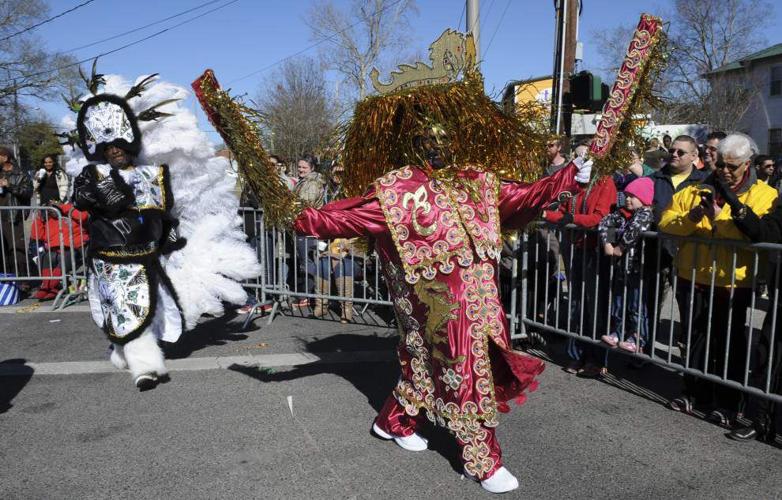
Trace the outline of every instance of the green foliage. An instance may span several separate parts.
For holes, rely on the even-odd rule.
[[[40,168],[42,160],[46,155],[53,154],[58,155],[64,153],[55,134],[55,130],[50,123],[43,121],[32,121],[21,126],[17,137],[19,142],[19,160],[21,168],[33,170]]]

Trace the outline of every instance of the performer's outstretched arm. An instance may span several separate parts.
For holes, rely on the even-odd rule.
[[[337,201],[328,204],[319,209],[308,208],[303,211],[294,222],[294,229],[297,233],[325,239],[358,237],[375,235],[387,231],[385,219],[378,200],[370,195],[360,196]]]
[[[499,198],[499,209],[502,227],[516,229],[523,228],[527,223],[536,218],[545,207],[556,199],[560,193],[569,192],[575,195],[580,188],[574,177],[580,172],[575,163],[571,162],[567,167],[563,168],[553,175],[541,179],[533,183],[509,182],[502,182]]]

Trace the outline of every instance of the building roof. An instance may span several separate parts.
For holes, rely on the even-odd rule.
[[[744,68],[749,63],[758,61],[764,59],[775,57],[782,57],[782,42],[771,46],[742,58],[724,65],[712,71],[705,74],[707,76],[712,74],[728,72]]]

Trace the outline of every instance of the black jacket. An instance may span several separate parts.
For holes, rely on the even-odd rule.
[[[10,172],[6,172],[0,171],[0,178],[5,178],[8,182],[8,186],[3,188],[0,197],[0,206],[26,206],[30,204],[31,199],[33,192],[33,186],[32,181],[27,173],[16,168]],[[13,222],[17,223],[21,220],[22,212],[14,210],[11,215]]]
[[[668,165],[648,176],[654,181],[654,192],[653,203],[655,219],[655,224],[659,222],[663,211],[670,205],[674,194],[688,186],[695,184],[701,184],[708,176],[710,172],[701,170],[693,169],[688,178],[686,179],[675,188],[674,187],[671,180],[672,173]]]

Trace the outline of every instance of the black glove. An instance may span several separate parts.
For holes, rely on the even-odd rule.
[[[77,209],[84,210],[89,210],[97,204],[97,193],[96,184],[93,175],[90,171],[90,168],[86,168],[74,179],[73,196],[74,205]]]
[[[117,170],[112,168],[109,176],[101,180],[96,183],[96,192],[97,202],[100,207],[110,213],[119,213],[127,208],[135,202],[135,198],[131,188],[122,178]]]
[[[163,237],[160,243],[160,250],[162,254],[166,255],[179,250],[185,247],[187,242],[186,238],[179,237],[178,230],[179,221],[168,214],[165,217]]]
[[[564,214],[560,220],[560,224],[563,225],[573,224],[574,222],[574,218],[572,213],[568,212],[564,213]]]
[[[738,214],[744,206],[739,200],[736,194],[724,182],[719,179],[716,179],[714,184],[715,190],[725,201],[731,208],[732,214]]]

